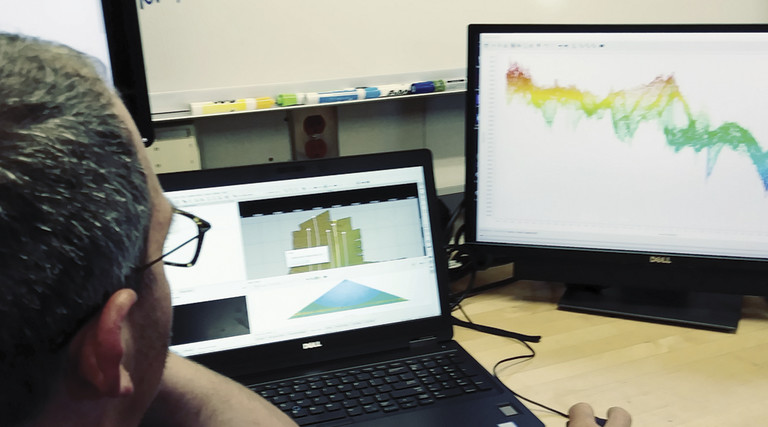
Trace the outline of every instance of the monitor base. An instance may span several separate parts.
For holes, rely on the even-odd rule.
[[[559,301],[558,308],[565,310],[635,319],[727,332],[735,332],[740,321],[743,296],[735,295],[617,287],[603,287],[584,285],[567,285],[566,291]]]

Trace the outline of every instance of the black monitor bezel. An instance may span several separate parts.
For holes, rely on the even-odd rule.
[[[155,138],[154,128],[152,122],[140,31],[136,2],[101,0],[114,84],[132,116],[138,128],[146,146],[151,145]]]
[[[466,177],[465,184],[465,240],[468,251],[472,254],[477,267],[481,269],[502,263],[515,262],[515,276],[524,279],[545,280],[572,283],[586,283],[601,286],[619,285],[731,293],[750,295],[763,295],[768,291],[768,259],[691,255],[656,252],[616,250],[598,250],[586,248],[539,246],[478,242],[476,233],[478,131],[477,127],[479,75],[478,71],[479,39],[481,33],[606,32],[768,32],[768,24],[487,24],[472,24],[468,28],[467,73],[465,140]]]

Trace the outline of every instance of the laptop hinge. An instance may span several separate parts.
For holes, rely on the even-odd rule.
[[[433,336],[423,337],[411,340],[409,344],[411,348],[415,348],[424,347],[437,344],[437,337]]]

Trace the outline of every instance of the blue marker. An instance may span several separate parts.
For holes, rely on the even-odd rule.
[[[435,91],[435,81],[425,81],[423,82],[418,82],[411,84],[411,90],[410,88],[411,93],[416,94],[426,93],[430,93]]]
[[[289,93],[277,95],[276,102],[279,106],[306,105],[339,102],[375,98],[379,96],[379,91],[375,88],[357,88],[323,92],[303,93]]]
[[[411,93],[416,94],[436,92],[442,92],[446,90],[446,82],[443,80],[436,80],[432,81],[416,82],[411,85]]]
[[[349,89],[315,93],[304,93],[305,104],[317,104],[348,101],[353,100],[370,99],[375,93],[375,89],[369,88],[361,88],[357,89]]]
[[[363,99],[370,99],[377,98],[382,96],[381,90],[379,88],[375,87],[365,87],[363,88],[358,88],[365,91],[365,95]]]

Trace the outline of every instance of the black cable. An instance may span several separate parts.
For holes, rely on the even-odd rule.
[[[463,235],[464,226],[463,222],[454,232],[453,228],[463,209],[463,199],[456,207],[453,212],[449,213],[449,218],[443,228],[443,233],[445,240],[445,249],[450,255],[460,244],[460,240]]]
[[[542,336],[533,336],[512,332],[497,328],[464,321],[453,317],[452,320],[454,325],[476,330],[481,332],[504,337],[514,339],[525,343],[528,342],[540,342]]]
[[[569,415],[559,410],[550,407],[543,404],[527,398],[521,395],[508,387],[507,387],[515,396],[522,400],[524,400],[532,404],[554,413],[568,419]]]
[[[458,308],[462,313],[468,320],[471,323],[473,323],[469,317],[468,313],[466,313],[461,305],[458,305]]]
[[[476,271],[470,271],[470,277],[467,285],[464,290],[456,294],[449,295],[449,301],[451,312],[467,297],[474,287],[475,279],[476,281]]]
[[[451,283],[455,282],[476,270],[471,254],[466,250],[467,246],[463,244],[459,244],[464,233],[464,225],[460,225],[456,231],[454,236],[450,239],[450,244],[445,245],[445,251],[448,261],[449,271],[449,278]]]
[[[515,356],[500,360],[500,361],[495,364],[492,370],[493,376],[501,382],[517,397],[530,403],[561,416],[569,418],[567,414],[563,412],[525,397],[505,385],[498,375],[497,370],[499,366],[505,363],[517,360],[526,359],[532,359],[536,354],[534,349],[526,342],[521,342],[530,350],[531,354]]]
[[[451,282],[455,282],[469,274],[469,279],[467,284],[463,290],[453,293],[449,295],[450,306],[452,310],[461,303],[464,299],[484,292],[495,288],[516,282],[518,280],[513,276],[511,276],[480,286],[475,287],[477,271],[474,269],[470,269],[469,273],[461,275],[460,277],[453,277]]]
[[[489,326],[481,325],[475,323],[467,316],[469,322],[458,319],[454,317],[452,318],[454,325],[460,326],[476,330],[481,332],[503,337],[515,339],[519,341],[528,348],[531,354],[520,355],[502,359],[495,364],[492,370],[492,375],[514,395],[520,399],[542,408],[563,417],[568,418],[568,414],[550,407],[525,397],[513,390],[508,386],[499,378],[497,370],[500,365],[517,360],[530,359],[534,358],[536,354],[535,350],[527,342],[540,342],[541,336],[532,336],[520,334]]]
[[[493,376],[513,394],[520,399],[564,417],[568,419],[568,414],[522,396],[507,386],[499,377],[497,371],[502,364],[517,360],[532,359],[536,355],[535,351],[527,342],[540,342],[542,336],[533,336],[516,333],[497,328],[474,323],[463,309],[461,303],[464,299],[491,289],[515,282],[516,278],[512,276],[475,288],[475,282],[477,271],[472,255],[469,251],[464,250],[464,246],[460,243],[465,231],[465,225],[461,224],[447,241],[445,248],[447,255],[447,259],[459,265],[459,267],[449,268],[452,283],[469,274],[469,282],[463,291],[451,294],[449,299],[451,311],[460,310],[469,321],[464,321],[452,316],[452,321],[454,325],[476,330],[483,333],[514,339],[520,342],[528,348],[531,353],[526,355],[520,355],[502,359],[495,364],[492,370]],[[449,236],[452,229],[464,206],[464,199],[463,199],[452,212],[445,228],[445,235]]]
[[[460,202],[459,202],[450,215],[449,219],[445,227],[446,233],[448,233],[452,230],[453,226],[463,210],[464,206],[464,197]]]

